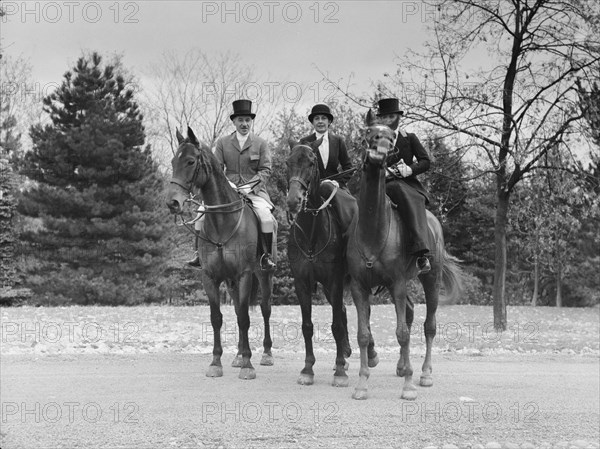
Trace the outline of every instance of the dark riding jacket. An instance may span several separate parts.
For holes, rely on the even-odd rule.
[[[317,156],[320,178],[322,179],[339,173],[338,168],[341,164],[342,172],[352,168],[352,162],[349,156],[344,140],[341,136],[328,132],[329,142],[329,157],[326,168],[323,166],[323,162],[320,153],[318,149],[314,150]],[[343,188],[353,175],[349,172],[342,175],[336,179]],[[299,140],[301,144],[308,145],[316,140],[316,132]]]
[[[422,145],[417,137],[414,133],[407,133],[400,130],[393,149],[388,152],[386,163],[388,167],[392,167],[402,160],[408,166],[412,169],[412,174],[407,177],[398,179],[408,184],[425,196],[427,202],[429,201],[428,192],[418,179],[417,175],[426,172],[430,167],[430,158],[428,153]],[[388,182],[399,178],[388,177]]]

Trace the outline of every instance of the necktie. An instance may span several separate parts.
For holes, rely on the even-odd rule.
[[[323,162],[323,166],[326,167],[328,162],[329,154],[329,149],[328,134],[323,135],[323,141],[319,147],[319,151]]]

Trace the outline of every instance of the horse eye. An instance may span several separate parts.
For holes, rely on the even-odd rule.
[[[187,165],[190,166],[195,164],[195,161],[193,160],[189,160],[188,162],[187,160]]]

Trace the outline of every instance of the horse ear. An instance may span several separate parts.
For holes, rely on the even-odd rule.
[[[182,134],[180,132],[178,128],[176,128],[176,137],[179,145],[181,145],[185,139],[184,138]]]
[[[365,118],[365,124],[368,128],[369,127],[376,123],[376,118],[371,109],[370,107]]]
[[[187,132],[188,138],[191,143],[195,145],[199,145],[199,142],[197,138],[191,128],[188,126]]]
[[[323,141],[323,137],[321,137],[321,138],[310,143],[311,148],[312,148],[315,150],[317,150],[322,143]]]
[[[294,139],[290,138],[288,140],[288,144],[291,150],[298,145],[299,145],[299,142]]]

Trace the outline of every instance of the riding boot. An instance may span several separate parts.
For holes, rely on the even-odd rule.
[[[419,270],[419,274],[423,274],[428,273],[431,269],[431,265],[428,258],[425,254],[426,253],[420,253],[422,254],[417,257],[417,267]]]
[[[194,256],[191,260],[187,261],[187,265],[198,268],[201,268],[201,261],[199,255],[198,248],[199,250],[199,239],[196,235],[195,240],[194,248],[195,248]]]
[[[273,233],[261,233],[262,254],[260,260],[261,269],[266,271],[275,269],[276,265],[271,258],[271,254]]]

